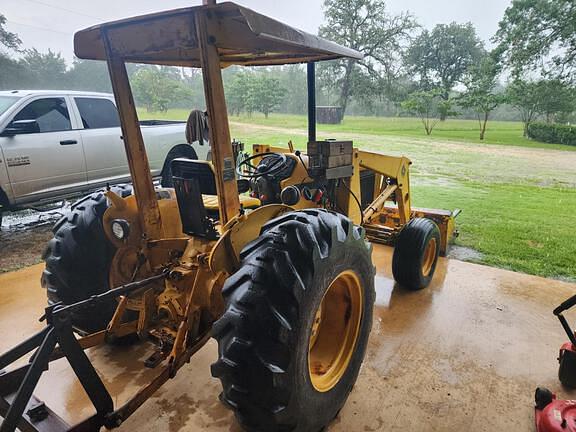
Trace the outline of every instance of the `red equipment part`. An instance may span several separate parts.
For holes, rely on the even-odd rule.
[[[535,422],[537,432],[576,432],[576,400],[560,400],[556,399],[556,395],[544,388],[537,388],[535,394]]]
[[[562,356],[565,351],[576,351],[573,344],[570,342],[565,342],[560,348],[560,356]]]

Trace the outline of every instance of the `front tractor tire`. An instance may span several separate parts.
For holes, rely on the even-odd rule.
[[[440,244],[440,230],[434,221],[426,218],[413,218],[401,230],[396,241],[393,255],[392,268],[394,278],[399,285],[410,290],[419,290],[427,287],[430,283],[434,274],[439,256]]]
[[[43,255],[45,266],[41,279],[41,286],[47,290],[48,304],[54,304],[61,301],[65,304],[75,303],[109,290],[109,272],[115,249],[106,237],[102,223],[103,216],[108,207],[107,199],[102,190],[82,198],[73,204],[68,212],[55,225],[53,229],[54,236],[49,242]],[[73,326],[82,333],[90,333],[104,329],[113,315],[116,305],[116,300],[99,304],[90,310],[72,314]],[[112,187],[113,191],[123,198],[133,193],[131,187],[119,185]]]
[[[223,290],[226,307],[225,313],[213,326],[213,336],[218,342],[218,360],[212,366],[212,375],[220,379],[223,387],[221,400],[234,411],[239,422],[250,431],[276,431],[317,432],[333,420],[344,404],[357,378],[365,353],[372,322],[372,310],[375,298],[374,285],[375,270],[371,260],[371,247],[365,239],[364,230],[342,215],[324,210],[309,209],[289,213],[272,220],[262,227],[261,235],[242,250],[240,269],[226,281]]]

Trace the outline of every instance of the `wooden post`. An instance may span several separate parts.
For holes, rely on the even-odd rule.
[[[218,50],[214,43],[214,37],[209,34],[208,16],[205,11],[197,11],[195,16],[203,79],[208,116],[212,161],[215,169],[220,215],[222,226],[239,213],[240,205],[235,172],[235,164],[231,140]]]
[[[141,132],[138,118],[130,86],[125,64],[122,58],[116,55],[105,30],[102,30],[102,37],[106,51],[108,68],[121,122],[122,134],[130,172],[133,184],[135,197],[138,207],[141,226],[148,239],[159,239],[162,235],[162,226],[160,213],[148,160]]]

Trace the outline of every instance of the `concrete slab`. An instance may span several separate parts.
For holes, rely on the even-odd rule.
[[[566,338],[551,310],[576,291],[575,285],[452,260],[441,260],[431,288],[418,292],[407,292],[394,286],[390,273],[391,248],[374,246],[374,259],[378,270],[376,283],[377,299],[369,348],[359,379],[345,407],[328,431],[484,431],[533,430],[533,392],[536,386],[545,385],[563,397],[575,396],[562,389],[557,379],[557,349]],[[241,431],[231,413],[218,402],[219,382],[210,377],[209,364],[216,359],[216,342],[210,341],[175,378],[157,392],[120,430],[129,431]],[[0,352],[6,349],[41,327],[36,318],[41,315],[46,299],[38,281],[43,267],[39,265],[16,272],[0,275]],[[132,348],[101,347],[90,350],[89,354],[117,403],[121,403],[155,372],[138,366],[150,353],[146,345]],[[74,422],[91,413],[90,404],[66,362],[60,359],[42,379],[37,395],[69,422]]]

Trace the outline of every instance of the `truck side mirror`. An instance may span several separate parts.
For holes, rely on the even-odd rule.
[[[2,132],[1,136],[12,136],[22,134],[36,133],[40,132],[39,126],[36,120],[31,119],[27,120],[15,120],[8,124],[8,125]]]

